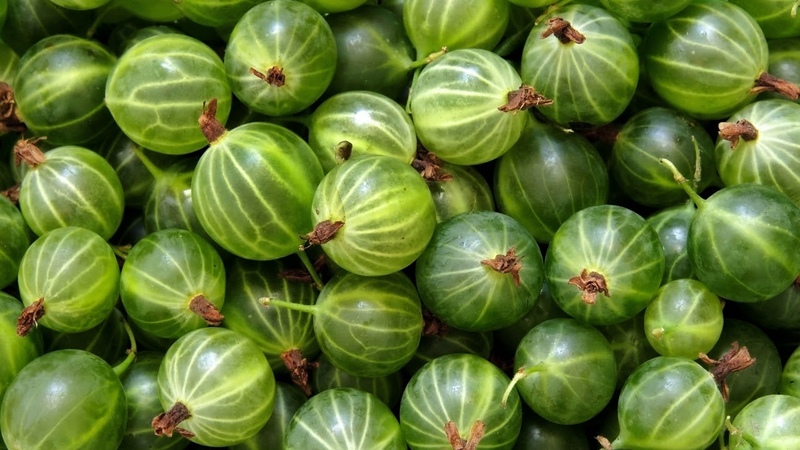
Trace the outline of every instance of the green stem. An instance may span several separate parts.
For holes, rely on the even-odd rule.
[[[439,51],[435,52],[420,58],[410,64],[407,68],[408,71],[414,70],[424,66],[428,64],[444,54],[448,51],[446,47],[442,47]]]
[[[124,245],[116,245],[112,246],[112,249],[115,255],[122,260],[125,261],[131,248],[131,244],[126,244]]]
[[[138,145],[133,144],[131,148],[133,152],[145,167],[154,179],[159,180],[164,176],[164,171],[155,164],[152,161]]]
[[[695,152],[695,171],[693,177],[693,184],[692,186],[695,191],[697,189],[702,176],[701,157],[699,145],[694,135],[692,135],[691,139],[693,143]]]
[[[317,311],[316,305],[310,305],[294,303],[289,301],[282,300],[278,300],[267,297],[260,299],[261,304],[266,307],[274,306],[278,306],[314,315]]]
[[[681,186],[698,208],[702,208],[705,202],[705,200],[697,194],[690,184],[689,180],[684,177],[670,160],[662,158],[658,160],[663,165],[667,166],[672,173],[674,178]]]
[[[113,368],[114,373],[119,377],[125,372],[134,361],[136,357],[138,349],[134,334],[127,320],[123,317],[122,320],[123,326],[128,336],[130,344],[130,348],[128,351],[127,357],[119,364],[114,367]]]
[[[542,365],[537,365],[527,368],[523,366],[518,369],[505,391],[502,398],[501,403],[502,407],[505,408],[507,403],[508,398],[517,383],[524,378],[533,373],[538,372],[545,370],[545,367]]]
[[[301,260],[304,266],[311,276],[314,281],[315,287],[320,290],[323,288],[324,284],[321,279],[319,275],[313,265],[304,249],[300,249],[297,253],[298,256]]]
[[[800,8],[800,0],[798,0],[792,6],[790,14],[793,19],[797,17],[798,8]]]

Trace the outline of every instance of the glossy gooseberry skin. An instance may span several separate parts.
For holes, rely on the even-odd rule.
[[[800,444],[800,398],[787,395],[769,395],[757,399],[745,406],[733,421],[733,430],[730,434],[730,449],[735,450],[765,448],[797,448]]]
[[[191,21],[199,24],[214,28],[233,25],[251,8],[262,2],[258,0],[183,0],[176,2],[175,6]]]
[[[239,444],[230,447],[230,450],[260,450],[264,448],[283,448],[283,441],[289,424],[294,414],[308,399],[301,389],[294,385],[279,381],[276,384],[275,398],[273,412],[267,424],[257,433]]]
[[[4,288],[12,283],[16,280],[20,262],[25,252],[31,243],[28,228],[20,211],[13,203],[4,196],[0,196],[0,227],[4,230],[2,238],[0,238],[0,288]]]
[[[699,207],[689,228],[688,253],[697,278],[719,296],[732,301],[749,302],[764,300],[776,296],[792,284],[800,270],[800,209],[784,194],[771,187],[752,184],[739,184],[724,188],[711,196]]]
[[[800,398],[800,347],[789,356],[786,362],[781,377],[781,384],[779,392],[781,394],[789,395]]]
[[[687,244],[689,227],[696,211],[696,206],[691,201],[687,201],[682,205],[678,205],[658,211],[646,219],[649,225],[658,233],[659,239],[664,250],[665,260],[665,268],[662,280],[662,285],[676,279],[689,278],[695,278],[694,271],[688,256]]]
[[[717,439],[724,425],[725,409],[723,398],[711,374],[691,360],[678,357],[659,356],[644,363],[633,372],[623,386],[618,403],[618,415],[620,434],[612,443],[612,447],[627,448],[670,449],[680,448],[701,450],[707,447]]]
[[[103,101],[106,81],[116,61],[116,57],[97,42],[75,36],[62,34],[48,37],[41,40],[27,50],[21,57],[17,74],[12,84],[18,109],[28,129],[36,136],[46,136],[49,142],[58,145],[82,145],[95,140],[111,127],[113,120]]]
[[[800,37],[800,22],[797,18],[797,4],[789,1],[773,0],[748,1],[742,0],[733,0],[732,3],[742,8],[753,17],[763,31],[765,36],[770,40],[780,38]]]
[[[58,350],[44,355],[34,360],[22,370],[6,392],[0,411],[0,427],[5,444],[10,448],[29,449],[57,448],[67,450],[87,449],[110,450],[117,449],[125,430],[127,415],[127,402],[122,384],[110,366],[100,358],[88,352],[80,350]]]
[[[367,392],[351,388],[334,388],[314,395],[297,410],[286,428],[284,443],[286,449],[335,448],[349,448],[361,450],[402,450],[406,448],[402,433],[397,420],[389,408],[377,397]]]
[[[652,87],[660,97],[677,110],[699,119],[722,119],[755,99],[755,95],[750,92],[760,74],[767,68],[768,48],[763,32],[752,17],[735,4],[717,0],[706,0],[692,3],[678,13],[663,21],[656,22],[648,30],[640,47],[644,64]]]
[[[483,210],[490,211],[495,211],[495,202],[493,193],[486,179],[475,167],[458,165],[442,162],[441,168],[452,178],[442,181],[429,181],[428,185],[435,205],[437,223],[440,223],[458,214]]]
[[[158,391],[163,411],[167,411],[177,402],[183,403],[192,416],[180,422],[179,426],[195,434],[190,440],[201,445],[220,447],[234,445],[257,433],[266,423],[272,414],[275,392],[275,378],[264,355],[252,341],[236,332],[222,328],[202,328],[189,333],[179,339],[170,347],[161,363],[158,374]]]
[[[145,148],[166,154],[179,155],[194,152],[208,143],[198,124],[205,103],[217,98],[217,119],[222,123],[226,122],[231,106],[231,91],[222,61],[210,47],[197,39],[181,34],[172,33],[152,36],[139,42],[127,50],[120,58],[108,78],[105,91],[106,104],[118,126],[135,142]]]
[[[677,13],[691,2],[691,0],[670,0],[657,2],[645,3],[635,0],[600,0],[600,4],[606,9],[613,12],[615,15],[632,22],[651,22],[663,20]]]
[[[40,236],[49,231],[68,226],[80,227],[94,232],[104,239],[110,239],[121,223],[124,210],[124,193],[121,182],[110,164],[102,157],[88,148],[69,145],[59,147],[47,152],[43,163],[29,169],[23,178],[20,190],[20,208],[27,223],[33,232]]]
[[[486,360],[476,355],[461,353],[442,356],[433,360],[420,368],[407,384],[402,397],[399,412],[400,424],[408,446],[413,450],[428,448],[449,448],[449,443],[443,428],[448,421],[453,421],[461,437],[468,437],[473,424],[479,420],[485,424],[485,432],[481,442],[491,448],[510,450],[517,440],[522,420],[522,406],[517,391],[511,391],[504,408],[501,402],[505,390],[510,380],[501,370]]]
[[[6,390],[19,372],[27,365],[42,354],[42,337],[40,332],[35,329],[25,337],[19,337],[16,333],[16,327],[17,319],[22,312],[23,305],[17,299],[6,293],[0,291],[0,337],[4,343],[0,348],[0,361],[4,361],[0,368],[0,403]]]
[[[664,253],[657,234],[641,216],[626,208],[614,205],[600,205],[583,209],[573,215],[563,223],[556,233],[545,256],[545,272],[547,285],[556,302],[572,317],[594,325],[609,325],[630,319],[645,308],[659,287],[664,272]],[[584,271],[588,274],[595,272],[604,277],[609,296],[599,291],[593,304],[584,300],[584,292],[569,280],[580,276]]]

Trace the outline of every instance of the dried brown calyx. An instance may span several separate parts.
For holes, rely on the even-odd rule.
[[[598,295],[602,293],[606,297],[610,297],[606,281],[602,274],[593,271],[591,272],[584,268],[580,274],[580,275],[572,277],[568,280],[568,284],[578,287],[582,292],[581,298],[586,303],[591,305],[595,303]]]
[[[337,144],[334,148],[334,156],[336,163],[340,164],[350,159],[352,153],[353,147],[352,143],[346,140],[343,140]]]
[[[445,425],[445,432],[453,450],[476,450],[480,441],[483,437],[485,432],[485,425],[483,421],[477,420],[472,425],[468,439],[463,439],[460,435],[456,425],[453,421],[448,421]]]
[[[435,182],[448,181],[452,179],[452,175],[446,172],[441,166],[443,163],[437,156],[420,145],[418,145],[416,156],[411,164],[413,168],[419,172],[426,181],[431,181]]]
[[[173,433],[177,431],[178,433],[187,438],[191,438],[195,436],[192,432],[177,426],[183,421],[191,417],[189,410],[182,402],[176,402],[169,411],[159,414],[150,422],[156,436],[166,435],[168,437],[172,437]]]
[[[251,67],[249,70],[251,74],[257,77],[272,86],[279,87],[284,86],[286,78],[283,72],[283,68],[277,66],[273,66],[268,69],[266,73],[261,72],[256,69]]]
[[[567,21],[560,17],[552,17],[546,21],[547,29],[540,35],[543,39],[553,35],[563,44],[568,44],[572,42],[579,44],[585,43],[585,36],[577,30]]]
[[[581,135],[590,141],[613,145],[616,141],[620,131],[620,129],[618,125],[611,123],[602,126],[576,130]]]
[[[18,114],[16,101],[13,90],[6,82],[0,82],[0,133],[14,132],[21,133],[26,131],[27,129]]]
[[[306,246],[301,248],[307,248],[314,245],[320,245],[326,243],[335,237],[336,233],[344,226],[344,221],[336,221],[334,222],[327,219],[317,224],[312,232],[302,237],[304,239],[309,243]]]
[[[523,256],[517,256],[515,248],[511,247],[505,255],[501,254],[496,255],[494,259],[486,259],[481,261],[481,264],[489,267],[498,272],[511,274],[516,285],[519,286],[521,283],[520,276],[520,272],[523,267],[521,261]]]
[[[553,100],[547,98],[532,87],[522,84],[519,89],[512,91],[507,94],[507,103],[499,107],[498,110],[505,112],[511,112],[522,111],[539,106],[547,106],[553,104]]]
[[[740,138],[746,141],[751,141],[758,138],[758,131],[753,124],[745,119],[742,119],[734,123],[730,122],[723,122],[718,125],[719,135],[722,139],[729,141],[731,149],[735,149],[739,142]]]
[[[223,124],[216,119],[217,105],[217,98],[213,98],[207,103],[203,103],[203,111],[198,120],[203,134],[208,142],[212,144],[221,138],[226,132]]]
[[[201,294],[196,296],[190,301],[189,308],[190,310],[204,319],[209,326],[220,326],[224,318],[224,317],[216,307]]]
[[[749,352],[746,346],[740,348],[738,341],[734,341],[731,345],[731,349],[718,360],[711,359],[704,353],[699,354],[699,359],[712,367],[710,372],[719,387],[724,400],[727,401],[729,394],[726,378],[732,373],[746,369],[756,363],[756,359],[750,356]]]
[[[311,388],[309,382],[309,370],[318,368],[319,363],[315,362],[310,362],[304,357],[299,349],[293,349],[281,354],[281,358],[285,365],[289,371],[293,383],[300,387],[307,396],[311,396]]]
[[[797,85],[789,81],[778,78],[763,71],[755,81],[755,86],[750,91],[751,94],[758,94],[762,92],[775,92],[784,96],[791,100],[797,100],[800,96],[800,86]]]
[[[20,185],[18,184],[2,191],[0,191],[0,195],[5,197],[14,204],[18,204],[20,191]]]
[[[17,320],[17,326],[16,331],[17,335],[23,337],[27,335],[33,327],[38,326],[38,320],[45,314],[44,303],[44,298],[42,297],[30,305],[24,308]]]
[[[36,167],[46,161],[45,154],[35,145],[40,141],[46,139],[44,136],[32,139],[21,139],[16,142],[13,149],[15,160],[15,165],[19,166],[21,162],[25,162],[30,167]]]
[[[276,277],[292,282],[312,284],[315,282],[307,269],[301,268],[285,269],[278,273]],[[327,261],[325,255],[319,255],[313,263],[313,267],[318,273],[324,268]]]
[[[424,336],[445,336],[449,330],[449,326],[445,324],[426,308],[423,308],[423,320],[424,322],[422,334]]]

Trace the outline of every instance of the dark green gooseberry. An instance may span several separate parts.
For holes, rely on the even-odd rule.
[[[723,387],[726,400],[725,404],[726,414],[733,418],[746,405],[755,399],[766,395],[777,394],[780,388],[782,367],[780,355],[776,346],[772,339],[759,328],[743,320],[726,317],[724,323],[722,331],[716,345],[707,354],[704,363],[710,370],[718,370],[719,364],[709,364],[707,360],[718,361],[724,360],[728,354],[735,353],[735,349],[746,349],[750,358],[756,361],[751,365],[744,364],[742,369],[730,374],[725,378]]]
[[[800,132],[795,125],[800,121],[800,104],[783,99],[767,99],[750,104],[737,111],[724,122],[719,124],[720,133],[716,143],[715,152],[716,165],[722,182],[727,186],[746,183],[754,183],[774,187],[788,196],[796,205],[800,206],[800,180],[798,176],[800,169]]]
[[[609,11],[623,19],[633,22],[652,22],[665,19],[677,13],[691,2],[691,0],[669,0],[657,2],[645,3],[635,0],[600,0],[600,4]]]
[[[521,135],[529,116],[519,111],[535,105],[538,99],[530,99],[521,93],[531,88],[521,88],[522,82],[517,72],[511,64],[495,53],[476,48],[449,51],[425,67],[415,81],[410,93],[409,104],[417,136],[425,148],[444,161],[464,165],[474,165],[493,160],[508,151]],[[530,97],[534,96],[533,92],[527,92]]]
[[[800,281],[796,280],[793,284],[776,296],[766,300],[752,303],[739,303],[728,305],[741,312],[741,317],[745,317],[750,322],[764,329],[771,330],[800,330]]]
[[[665,268],[662,280],[662,285],[672,280],[696,277],[688,256],[687,244],[690,225],[696,211],[694,203],[688,200],[684,204],[671,207],[659,211],[646,218],[647,222],[658,234],[665,256]]]
[[[350,388],[337,388],[324,391],[312,397],[297,410],[286,428],[284,443],[286,449],[337,448],[359,448],[379,450],[402,450],[406,448],[398,421],[389,408],[375,396],[367,392]]]
[[[766,38],[771,39],[779,38],[800,37],[800,20],[798,20],[798,2],[790,0],[730,0],[730,2],[740,7],[753,17],[763,32]]]
[[[49,0],[9,0],[5,23],[0,30],[0,38],[14,49],[20,55],[37,42],[49,36],[61,34],[84,35],[94,18],[91,12],[86,12],[66,9]]]
[[[177,155],[193,152],[205,146],[207,142],[197,122],[203,111],[204,103],[217,99],[217,119],[224,124],[231,109],[231,91],[223,64],[218,55],[206,43],[182,34],[163,34],[150,37],[129,48],[120,58],[108,78],[105,91],[106,104],[120,129],[135,142],[145,148],[162,153]]]
[[[216,243],[236,256],[254,260],[273,260],[298,252],[302,241],[301,235],[312,228],[312,221],[309,214],[315,189],[323,176],[322,168],[309,145],[293,132],[281,126],[262,122],[247,123],[230,130],[224,130],[214,117],[215,107],[213,101],[204,114],[202,127],[205,131],[210,145],[200,158],[191,181],[193,206],[201,225]]]
[[[528,408],[523,408],[523,418],[519,436],[513,450],[537,450],[541,449],[556,450],[590,450],[589,443],[583,430],[579,425],[561,425],[546,420],[537,415]]]
[[[275,392],[275,378],[264,355],[251,340],[233,331],[222,328],[202,328],[188,333],[180,338],[170,347],[161,363],[157,377],[159,396],[164,413],[159,414],[151,422],[156,435],[172,436],[173,432],[177,432],[195,443],[206,446],[223,447],[237,444],[257,433],[267,422],[273,411]]]
[[[554,236],[545,257],[545,269],[546,281],[552,295],[561,308],[571,316],[588,323],[598,325],[609,325],[630,319],[645,308],[660,286],[664,268],[664,253],[657,234],[641,216],[626,208],[614,205],[600,205],[583,209],[573,215],[563,223]]]
[[[656,22],[648,29],[640,46],[643,61],[651,86],[663,100],[679,111],[700,119],[719,119],[729,116],[738,109],[754,100],[756,95],[771,80],[764,76],[768,61],[767,42],[759,25],[747,12],[733,2],[717,0],[704,0],[690,3],[687,7],[669,18]]]
[[[326,283],[314,306],[273,299],[263,299],[265,305],[296,310],[314,314],[314,331],[322,351],[335,366],[354,375],[370,377],[385,376],[398,371],[412,358],[419,343],[423,328],[422,309],[416,288],[406,275],[400,272],[387,275],[370,277],[343,272]]]
[[[22,55],[13,85],[18,114],[32,133],[37,136],[46,136],[51,143],[58,145],[81,145],[97,139],[114,123],[104,101],[104,89],[108,76],[116,62],[116,57],[97,42],[75,36],[62,34],[48,37],[37,42]]]
[[[609,180],[606,166],[597,150],[578,133],[570,133],[556,126],[530,119],[519,139],[509,151],[497,160],[493,181],[493,190],[499,211],[514,218],[521,224],[540,242],[549,242],[562,223],[576,212],[587,207],[599,205],[606,202],[609,190]]]
[[[595,416],[610,402],[615,390],[617,379],[617,367],[614,353],[607,339],[595,328],[571,318],[557,318],[543,322],[529,331],[519,344],[514,359],[514,366],[517,371],[506,392],[510,393],[514,387],[528,406],[541,417],[554,423],[569,425],[585,422]]]
[[[413,263],[425,249],[433,234],[436,224],[434,204],[425,181],[411,166],[395,158],[381,155],[363,155],[351,159],[328,172],[316,188],[309,210],[312,222],[316,224],[313,232],[307,236],[312,243],[320,243],[326,255],[338,266],[352,273],[367,276],[387,275],[403,269]]]
[[[219,311],[225,303],[225,269],[219,255],[209,243],[195,233],[179,229],[164,229],[150,234],[135,244],[128,254],[120,275],[120,297],[130,320],[145,331],[159,337],[176,338],[201,327],[219,325],[223,318]]]
[[[400,105],[390,98],[376,92],[364,91],[349,91],[332,96],[315,108],[308,121],[308,142],[326,173],[349,158],[367,154],[377,154],[395,157],[409,165],[416,155],[417,141],[413,122]]]
[[[583,4],[570,4],[551,13],[540,21],[531,31],[523,49],[520,74],[523,82],[533,87],[545,97],[553,101],[552,105],[540,109],[541,113],[558,124],[568,126],[599,126],[609,123],[622,113],[633,97],[639,76],[639,61],[635,45],[631,34],[620,20],[602,8]],[[563,29],[565,23],[569,25],[569,32]]]
[[[789,395],[800,398],[800,346],[789,357],[785,363],[781,378],[781,384],[779,392],[781,394]]]
[[[283,443],[289,423],[297,410],[308,400],[305,394],[296,386],[282,382],[276,382],[274,405],[272,414],[266,425],[253,436],[238,444],[231,446],[229,450],[261,450],[267,448],[281,449],[285,448]]]
[[[187,18],[193,22],[210,27],[216,28],[235,24],[249,9],[263,2],[259,0],[183,0],[175,3],[177,7]]]
[[[175,2],[169,1],[137,0],[127,0],[119,3],[121,7],[132,15],[150,22],[174,22],[184,17],[184,15],[178,8]]]
[[[67,9],[78,10],[86,10],[95,9],[105,5],[112,0],[50,0],[54,3]]]
[[[768,73],[769,73],[781,79],[800,85],[800,38],[788,38],[784,39],[773,39],[768,41],[769,58],[768,59]],[[785,98],[776,93],[764,92],[761,97],[776,98]],[[800,104],[800,97],[794,101]]]
[[[331,389],[342,388],[352,388],[367,392],[375,396],[392,410],[399,404],[404,385],[403,375],[398,371],[385,376],[375,377],[368,377],[356,376],[338,368],[330,362],[326,356],[322,355],[316,362],[317,366],[313,370],[311,378],[311,384],[313,391],[317,394]]]
[[[485,332],[466,331],[451,327],[444,324],[427,310],[423,310],[425,325],[422,338],[412,359],[404,366],[403,371],[410,376],[416,373],[422,366],[436,358],[447,354],[460,353],[471,353],[488,360],[494,346],[494,336],[492,332]]]
[[[90,329],[98,325],[110,314],[118,299],[120,270],[113,250],[104,239],[87,229],[75,227],[62,227],[46,233],[31,244],[20,263],[18,281],[20,296],[27,310],[20,317],[18,333],[23,334],[36,324],[61,332],[76,333]]]
[[[745,406],[733,421],[729,431],[729,449],[734,450],[769,449],[790,449],[800,447],[800,398],[786,395],[768,395],[755,400]]]
[[[435,164],[441,169],[439,173],[435,172],[433,179],[427,179],[429,189],[435,204],[437,224],[459,214],[481,210],[492,211],[496,210],[492,190],[483,175],[475,167],[458,165],[441,161]],[[423,176],[425,176],[424,167],[423,168]]]
[[[670,170],[658,162],[660,158],[670,159],[682,173],[693,174],[695,189],[700,193],[716,180],[714,162],[714,143],[699,123],[671,109],[660,107],[652,107],[639,112],[626,121],[615,139],[609,164],[611,175],[615,177],[617,184],[628,197],[640,204],[653,207],[663,207],[675,205],[685,200],[685,193],[675,181]]]
[[[108,316],[97,326],[85,331],[77,333],[66,333],[53,331],[45,327],[41,328],[44,339],[44,352],[49,352],[64,349],[78,349],[88,351],[100,357],[109,364],[117,364],[126,358],[126,350],[129,344],[127,332],[122,312],[115,307]]]
[[[436,317],[449,326],[470,331],[490,331],[510,325],[524,316],[533,306],[540,293],[544,279],[544,268],[540,249],[534,239],[520,224],[510,217],[493,211],[477,211],[457,215],[438,225],[427,247],[417,260],[415,265],[416,283],[423,303]]]
[[[0,348],[0,389],[0,403],[2,401],[5,391],[20,371],[29,363],[39,357],[42,353],[42,338],[37,328],[24,337],[19,337],[16,333],[17,319],[22,312],[23,306],[17,299],[6,293],[0,291],[0,338],[4,344]]]
[[[407,443],[411,450],[430,448],[452,448],[451,442],[471,442],[474,448],[492,448],[504,450],[512,449],[519,435],[522,418],[522,406],[517,391],[511,391],[505,403],[501,404],[504,391],[510,381],[507,375],[487,360],[473,354],[459,353],[439,357],[423,366],[408,382],[402,396],[399,413],[401,427]]]
[[[232,31],[225,50],[225,69],[233,91],[238,98],[252,110],[271,116],[284,116],[297,113],[311,105],[323,94],[333,78],[337,62],[337,51],[336,42],[329,26],[321,14],[305,4],[290,0],[277,0],[261,3],[248,10],[236,24]]]
[[[0,289],[4,288],[12,283],[16,280],[20,263],[24,254],[30,245],[30,232],[21,212],[9,199],[0,194],[0,227],[3,231],[2,237],[0,237]]]
[[[411,76],[410,69],[414,55],[414,49],[406,35],[401,18],[385,8],[366,5],[347,12],[327,16],[326,19],[331,29],[336,43],[338,60],[333,78],[324,95],[328,96],[349,91],[365,90],[381,94],[393,99],[400,99],[407,90]]]
[[[678,279],[663,285],[645,310],[644,321],[645,334],[650,345],[662,356],[679,356],[695,360],[699,354],[709,352],[718,341],[723,327],[722,303],[718,296],[697,280],[689,279]]]
[[[287,308],[268,308],[265,303],[274,299],[305,305],[314,305],[319,291],[310,283],[303,282],[292,278],[297,270],[285,259],[270,261],[252,261],[236,258],[226,263],[226,281],[225,302],[221,313],[226,317],[222,325],[253,340],[266,356],[272,369],[277,372],[305,369],[302,365],[303,357],[311,361],[320,350],[314,333],[313,316],[300,311]]]
[[[407,35],[416,50],[417,59],[422,59],[445,48],[450,51],[468,48],[491,50],[501,40],[509,20],[509,6],[506,0],[405,0],[403,7],[403,20]]]
[[[35,449],[39,448],[116,450],[124,435],[127,417],[127,402],[123,386],[114,370],[102,359],[86,351],[70,349],[45,354],[34,360],[22,369],[7,390],[0,411],[0,428],[4,442],[11,449]]]
[[[181,33],[178,29],[165,25],[154,25],[142,27],[129,23],[124,23],[112,30],[108,38],[107,44],[119,55],[123,54],[129,48],[140,41],[152,36],[156,35],[172,33]]]
[[[553,299],[550,294],[549,289],[545,283],[532,309],[519,320],[513,324],[494,331],[494,338],[496,341],[495,350],[499,350],[513,358],[513,354],[521,341],[530,330],[537,325],[547,320],[554,318],[564,318],[569,317],[558,305]]]
[[[0,41],[0,82],[11,85],[12,84],[18,70],[19,62],[19,56],[9,45],[4,42]],[[0,130],[0,135],[1,135],[7,132],[3,130]]]
[[[684,358],[659,356],[645,362],[636,369],[626,381],[619,396],[617,413],[619,422],[619,436],[609,445],[606,441],[604,448],[630,448],[703,450],[712,444],[719,436],[723,428],[725,417],[725,407],[723,398],[712,375],[695,362]]]
[[[60,227],[73,226],[85,228],[94,232],[104,239],[110,239],[121,223],[124,207],[124,194],[121,182],[111,165],[101,156],[95,152],[86,148],[77,146],[62,146],[49,151],[43,155],[31,141],[21,140],[15,147],[15,153],[19,155],[29,152],[30,156],[23,157],[30,168],[22,180],[19,201],[21,210],[26,222],[34,233],[40,235]]]
[[[135,362],[129,368],[120,378],[124,388],[127,401],[128,413],[124,436],[118,450],[139,450],[143,449],[156,450],[177,450],[185,448],[190,442],[178,434],[171,437],[157,436],[153,433],[151,422],[153,418],[163,410],[158,395],[158,384],[157,380],[159,368],[164,356],[163,353],[147,351],[137,353]]]
[[[628,320],[617,324],[597,327],[600,332],[606,337],[614,353],[617,365],[617,376],[616,389],[620,390],[631,373],[640,365],[646,361],[659,355],[649,343],[645,334],[644,319],[644,311]]]
[[[298,0],[310,6],[319,12],[324,14],[327,13],[335,13],[344,12],[355,9],[366,2],[366,0]]]

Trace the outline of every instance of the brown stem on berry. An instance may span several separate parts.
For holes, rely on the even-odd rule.
[[[189,309],[204,319],[209,326],[220,326],[224,318],[224,317],[216,307],[211,303],[201,294],[194,297],[189,304]]]
[[[15,157],[15,165],[19,166],[21,162],[25,162],[29,167],[33,168],[45,162],[46,159],[44,153],[35,145],[40,141],[46,139],[44,136],[32,139],[19,139],[14,145],[13,150]]]
[[[476,450],[485,432],[485,425],[483,421],[477,419],[472,426],[469,437],[467,440],[462,439],[456,425],[453,421],[448,421],[445,425],[445,432],[453,450]]]
[[[334,153],[335,161],[340,164],[350,159],[352,152],[353,146],[351,142],[345,140],[338,143],[334,148]]]
[[[452,175],[446,172],[441,166],[443,163],[434,153],[430,152],[422,146],[418,146],[416,156],[411,164],[413,168],[419,172],[426,181],[431,181],[435,182],[448,181],[452,179]]]
[[[517,90],[511,91],[507,94],[507,103],[499,107],[498,110],[505,112],[512,112],[523,111],[538,106],[547,106],[553,104],[553,100],[547,98],[542,94],[536,91],[533,87],[522,84]]]
[[[0,134],[11,132],[23,133],[27,130],[26,126],[22,121],[18,114],[17,105],[13,90],[6,82],[0,82]]]
[[[738,341],[734,341],[731,345],[731,349],[718,360],[711,359],[704,353],[699,353],[699,359],[705,363],[712,366],[711,374],[716,382],[720,389],[724,400],[727,401],[729,397],[728,387],[726,381],[726,377],[732,373],[746,369],[756,363],[756,358],[751,357],[746,346],[740,348]]]
[[[44,302],[44,297],[42,297],[30,305],[24,308],[17,320],[17,325],[16,332],[18,336],[23,337],[27,335],[33,327],[38,326],[38,321],[45,313],[43,302]]]
[[[203,134],[209,143],[212,144],[221,138],[226,132],[223,124],[216,119],[217,105],[217,98],[213,98],[206,104],[204,101],[203,108],[203,112],[198,120]]]
[[[277,66],[273,66],[268,69],[266,73],[261,72],[251,67],[249,70],[251,74],[257,77],[272,86],[279,87],[285,85],[285,74],[283,73],[283,69]]]
[[[722,122],[718,125],[719,135],[722,139],[729,141],[731,149],[735,149],[739,142],[740,138],[746,141],[751,141],[758,138],[758,131],[753,124],[745,119],[742,119],[734,123],[730,122]]]
[[[775,92],[784,96],[793,101],[800,98],[800,86],[797,85],[789,81],[778,78],[763,71],[755,81],[755,86],[750,91],[751,94],[758,94],[762,92]]]
[[[0,192],[0,196],[1,195],[5,197],[14,204],[17,205],[19,201],[20,187],[19,183],[7,189]]]
[[[310,362],[304,357],[299,349],[294,349],[285,352],[280,355],[282,360],[290,373],[293,383],[300,387],[307,396],[311,396],[311,388],[309,384],[309,373],[310,369],[315,369],[319,367],[319,362]]]
[[[427,308],[423,308],[423,320],[424,322],[422,334],[424,336],[445,336],[449,330],[449,326],[444,323],[430,312]]]
[[[189,410],[182,402],[176,402],[169,411],[159,414],[150,422],[156,436],[166,435],[167,437],[171,437],[175,431],[187,438],[195,437],[193,433],[176,425],[191,417]]]
[[[521,282],[519,273],[523,267],[521,262],[522,256],[516,256],[514,248],[512,246],[505,255],[500,254],[496,255],[494,259],[486,259],[481,261],[481,264],[485,265],[498,272],[511,274],[516,285],[520,286]]]
[[[302,237],[304,239],[309,242],[305,248],[315,245],[320,245],[328,242],[335,237],[336,233],[344,226],[344,221],[339,221],[333,222],[330,220],[324,220],[316,225],[312,232]]]
[[[543,33],[542,31],[541,38],[543,39],[553,35],[563,44],[568,44],[572,42],[579,44],[585,43],[585,36],[577,30],[571,26],[569,22],[560,17],[554,17],[547,20],[547,27]]]
[[[605,437],[601,435],[599,435],[594,438],[600,443],[600,444],[603,449],[604,450],[613,450],[613,448],[611,442]]]
[[[610,297],[608,287],[605,279],[603,275],[595,271],[590,272],[584,268],[580,274],[569,279],[568,284],[577,286],[582,292],[581,298],[586,303],[591,305],[595,303],[598,295],[602,293],[606,297]]]

